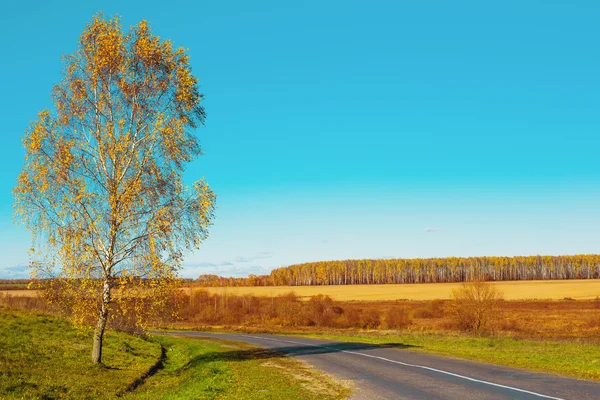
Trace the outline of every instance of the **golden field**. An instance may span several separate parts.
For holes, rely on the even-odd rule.
[[[211,293],[239,295],[250,294],[257,296],[275,296],[291,292],[301,297],[308,297],[320,294],[326,295],[337,301],[362,301],[411,300],[421,300],[450,299],[453,289],[460,287],[462,283],[433,283],[429,284],[396,284],[362,285],[316,286],[273,286],[251,287],[209,287],[205,289]],[[491,283],[503,292],[505,300],[548,299],[558,299],[571,298],[576,300],[593,299],[600,296],[600,279],[595,279],[583,280],[507,281]]]
[[[390,284],[356,285],[308,286],[268,286],[246,287],[202,287],[186,288],[189,294],[190,289],[195,290],[204,289],[213,294],[243,295],[247,294],[270,297],[293,292],[299,297],[304,298],[320,294],[326,295],[337,301],[370,301],[450,299],[453,289],[461,287],[462,283],[429,283],[427,284]],[[578,300],[593,299],[600,296],[600,279],[589,279],[587,280],[556,280],[534,281],[512,281],[492,282],[503,294],[505,300],[518,300],[537,299],[560,300],[567,298]],[[32,297],[37,296],[37,291],[22,289],[0,290],[0,294],[4,293],[14,296]]]
[[[12,296],[25,297],[35,297],[37,296],[39,291],[37,290],[22,289],[18,289],[4,290],[0,289],[0,296],[4,295],[4,294]]]
[[[456,311],[455,302],[448,298],[453,290],[462,284],[421,284],[417,285],[371,285],[349,286],[204,288],[188,286],[182,290],[176,323],[178,328],[202,328],[209,326],[239,327],[285,331],[291,327],[321,332],[325,329],[356,329],[399,330],[425,332],[462,332],[466,329]],[[600,280],[564,281],[527,281],[494,283],[508,301],[501,301],[493,312],[491,329],[498,334],[530,339],[583,339],[600,344]],[[38,296],[38,291],[12,289],[0,294],[0,307],[17,308],[54,312],[53,307]],[[334,300],[324,297],[308,298],[319,293],[329,294]],[[299,293],[295,297],[288,294],[293,290]]]

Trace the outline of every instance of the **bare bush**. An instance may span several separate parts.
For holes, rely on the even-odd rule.
[[[307,314],[310,321],[308,325],[313,325],[321,327],[330,326],[332,325],[332,321],[338,316],[344,312],[339,306],[335,305],[332,299],[328,296],[320,295],[312,296],[308,302],[308,307]]]
[[[335,322],[334,327],[343,328],[353,328],[362,326],[361,323],[361,317],[362,309],[352,308],[345,308],[343,313]]]
[[[388,309],[385,315],[385,326],[389,329],[396,329],[405,328],[411,325],[413,321],[412,316],[410,312],[406,307],[402,306],[396,306]]]
[[[276,307],[277,313],[280,317],[282,325],[289,326],[298,326],[303,325],[304,321],[302,314],[302,303],[295,293],[291,292],[290,293],[278,296],[278,301]]]
[[[503,294],[492,285],[483,281],[477,280],[472,282],[464,283],[461,288],[453,290],[452,298],[453,300],[449,309],[451,315],[454,319],[460,329],[473,332],[479,334],[493,332],[501,316],[501,312],[500,303],[503,299]]]
[[[368,310],[367,312],[363,312],[360,319],[359,327],[363,329],[377,329],[381,324],[381,318],[379,310]]]
[[[598,310],[593,310],[586,318],[586,323],[587,327],[595,329],[600,329],[600,309],[596,309]]]
[[[444,316],[445,312],[444,304],[444,300],[437,299],[427,302],[425,306],[418,308],[414,310],[413,315],[416,318],[430,319],[431,318],[440,318]]]

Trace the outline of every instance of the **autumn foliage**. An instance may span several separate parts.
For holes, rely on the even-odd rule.
[[[185,252],[197,248],[207,236],[213,215],[215,195],[201,178],[188,187],[183,182],[183,172],[186,164],[201,154],[200,144],[193,132],[205,119],[197,79],[193,76],[186,51],[153,35],[147,22],[143,20],[125,33],[118,18],[108,19],[99,14],[88,24],[80,37],[77,51],[64,57],[63,79],[53,90],[54,108],[41,111],[24,136],[25,162],[14,191],[16,217],[24,223],[34,238],[32,274],[35,278],[52,278],[46,288],[50,292],[49,299],[70,304],[75,321],[97,320],[92,360],[100,363],[103,332],[111,314],[135,313],[142,328],[148,305],[160,306],[169,295]],[[131,302],[133,298],[146,299],[140,302]]]
[[[326,332],[330,330],[365,330],[416,332],[458,332],[469,335],[496,335],[535,339],[574,339],[600,343],[600,297],[593,300],[539,300],[497,301],[493,312],[487,315],[490,325],[482,324],[478,330],[474,329],[471,308],[466,308],[464,316],[456,312],[461,300],[456,297],[450,300],[413,301],[409,300],[383,301],[337,301],[325,296],[300,297],[292,292],[278,296],[230,295],[212,294],[203,289],[190,290],[186,288],[173,296],[167,309],[163,314],[156,314],[146,323],[155,327],[209,329],[213,327],[249,331],[288,332],[293,331]],[[0,307],[33,309],[69,316],[69,309],[58,310],[54,304],[48,304],[43,298],[36,296],[29,297],[12,295],[8,291],[0,294]],[[106,326],[130,332],[139,332],[131,313],[111,318]],[[176,318],[167,310],[171,307],[178,308],[179,312]]]
[[[427,283],[467,282],[476,279],[488,281],[530,280],[600,279],[600,255],[568,255],[564,256],[477,257],[464,258],[458,257],[419,259],[373,259],[312,262],[274,269],[269,275],[251,275],[246,278],[230,278],[213,275],[201,275],[196,283],[203,286],[301,286],[324,285],[375,284]]]

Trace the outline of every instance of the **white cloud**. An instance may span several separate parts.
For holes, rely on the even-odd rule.
[[[25,279],[30,278],[29,269],[27,265],[16,265],[18,266],[4,267],[0,267],[0,278],[5,279]]]
[[[182,272],[182,276],[186,277],[195,278],[203,274],[214,274],[222,276],[245,276],[249,274],[268,274],[273,267],[257,265],[256,261],[269,259],[273,257],[274,252],[263,251],[259,252],[252,256],[239,256],[232,260],[218,262],[184,263]]]
[[[432,227],[428,227],[423,230],[426,232],[437,232],[445,230],[444,228]]]
[[[246,263],[258,260],[271,258],[273,253],[274,252],[260,252],[252,256],[239,256],[232,262],[242,263]]]

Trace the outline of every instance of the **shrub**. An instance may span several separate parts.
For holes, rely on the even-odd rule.
[[[392,307],[388,309],[385,315],[385,326],[389,329],[397,329],[404,328],[412,324],[412,317],[408,309],[404,306],[398,307]]]
[[[505,331],[518,332],[522,332],[524,331],[524,327],[522,323],[517,319],[512,318],[514,319],[509,319],[503,322],[501,326],[501,329]]]
[[[587,317],[586,324],[589,328],[596,328],[600,329],[600,311],[597,311],[592,313]]]
[[[362,309],[350,308],[346,308],[343,313],[335,322],[335,327],[342,328],[353,328],[362,326],[361,323],[361,317]]]
[[[417,308],[412,315],[416,318],[422,318],[426,319],[433,318],[439,318],[443,317],[445,312],[444,307],[444,301],[437,299],[438,300],[433,300],[427,303],[425,307]]]
[[[452,296],[453,300],[449,310],[452,316],[460,329],[473,332],[478,334],[493,332],[496,325],[501,316],[500,303],[503,298],[501,293],[492,285],[482,281],[477,280],[472,282],[464,283],[460,289],[454,289]]]
[[[362,313],[360,318],[360,322],[359,324],[362,329],[374,329],[378,328],[381,324],[381,320],[380,313],[375,310],[369,310],[369,311]]]
[[[319,295],[311,297],[307,304],[307,315],[309,319],[309,325],[315,325],[320,327],[331,326],[333,320],[343,312],[340,307],[334,305],[333,301],[329,296]]]
[[[291,291],[290,293],[278,296],[276,308],[277,314],[281,321],[281,325],[290,326],[296,326],[303,325],[304,320],[302,314],[302,304],[298,297]]]

